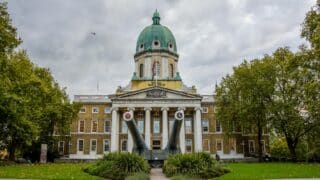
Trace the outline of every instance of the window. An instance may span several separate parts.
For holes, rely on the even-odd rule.
[[[157,60],[155,63],[154,61],[153,67],[152,71],[153,69],[153,77],[159,78],[160,74],[160,64]]]
[[[79,139],[78,142],[78,150],[79,152],[83,152],[84,146],[84,140],[83,139]]]
[[[192,139],[186,139],[185,144],[186,148],[186,152],[192,152]]]
[[[104,127],[104,132],[106,133],[110,133],[111,131],[111,121],[109,120],[105,120]]]
[[[111,114],[111,108],[110,107],[106,107],[105,109],[105,113],[109,114],[110,112]]]
[[[140,44],[139,49],[140,51],[144,49],[144,44]]]
[[[170,43],[168,45],[169,50],[173,50],[173,45],[174,44]]]
[[[105,152],[109,152],[110,150],[110,141],[105,139],[104,141],[104,145],[103,148],[104,146],[103,151]]]
[[[96,120],[92,120],[91,123],[91,132],[97,132],[98,128],[98,121]]]
[[[143,134],[144,132],[144,121],[142,120],[138,120],[137,123],[137,127],[139,131],[139,133]]]
[[[222,131],[221,125],[219,120],[216,120],[216,132],[217,132],[221,133]]]
[[[170,64],[169,71],[170,77],[173,78],[174,78],[174,65],[172,64]]]
[[[80,113],[85,113],[86,112],[86,108],[84,107],[82,107],[79,112]]]
[[[64,141],[59,141],[58,144],[58,151],[60,155],[63,155],[64,153]]]
[[[255,151],[255,145],[254,140],[249,140],[249,153],[254,153]]]
[[[92,113],[98,113],[99,112],[99,108],[97,107],[93,107],[92,109]]]
[[[210,144],[209,139],[203,139],[202,143],[203,143],[202,147],[203,145],[203,151],[208,152],[210,152]]]
[[[160,122],[159,118],[154,118],[153,125],[153,133],[156,134],[160,133]]]
[[[202,107],[202,113],[208,113],[208,107]]]
[[[202,132],[204,133],[208,133],[209,131],[209,121],[207,120],[202,120]]]
[[[85,130],[85,121],[83,120],[79,120],[79,125],[78,129],[79,127],[78,132],[84,132]]]
[[[122,133],[127,134],[128,132],[128,128],[126,123],[123,119],[121,125],[121,131]]]
[[[216,142],[216,148],[217,152],[219,152],[223,151],[223,143],[221,139],[217,139]]]
[[[97,140],[95,139],[91,139],[90,146],[90,151],[92,152],[96,152],[97,146]]]
[[[140,64],[139,71],[139,77],[142,78],[143,78],[144,72],[144,68],[143,64]]]
[[[192,133],[192,123],[191,118],[186,118],[185,121],[185,132],[188,134]]]
[[[127,151],[127,140],[125,139],[121,141],[121,151]]]
[[[153,47],[160,47],[160,42],[158,40],[154,40],[156,41],[153,41]]]

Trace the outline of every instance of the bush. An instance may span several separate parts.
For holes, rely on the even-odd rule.
[[[271,144],[270,152],[272,157],[277,158],[289,158],[290,156],[289,150],[287,146],[287,144],[285,138],[278,138],[274,140]]]
[[[135,153],[110,153],[106,155],[100,160],[93,165],[89,167],[84,169],[84,171],[92,175],[100,176],[105,178],[114,179],[124,179],[128,176],[133,175],[137,173],[145,173],[149,174],[150,170],[150,168],[149,164],[145,161],[143,157]]]
[[[206,179],[220,176],[226,173],[230,172],[231,171],[221,166],[211,155],[207,153],[201,152],[202,153],[182,154],[170,155],[166,161],[165,162],[163,168],[163,172],[166,176],[171,177],[177,175],[190,176],[188,177],[195,178],[202,178]]]

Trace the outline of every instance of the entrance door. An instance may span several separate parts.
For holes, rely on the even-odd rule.
[[[152,150],[160,150],[161,148],[161,140],[153,140],[152,143]]]

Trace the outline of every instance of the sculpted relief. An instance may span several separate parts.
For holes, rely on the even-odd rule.
[[[166,97],[166,92],[162,90],[158,89],[153,89],[155,90],[151,90],[146,93],[146,97],[149,98],[162,98]]]

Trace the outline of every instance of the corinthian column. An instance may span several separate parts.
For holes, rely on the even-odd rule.
[[[163,126],[162,135],[162,149],[165,149],[166,145],[167,147],[168,141],[168,112],[169,108],[167,107],[163,107],[162,109],[161,107],[162,115],[162,128]]]
[[[150,116],[152,108],[148,107],[143,109],[145,110],[145,141],[146,145],[150,150],[151,145],[150,147],[151,142],[150,144],[151,140],[151,132],[150,134],[151,128],[151,114]]]
[[[111,151],[114,152],[118,151],[120,149],[118,148],[119,142],[119,123],[118,108],[112,108],[112,121],[111,128],[112,126],[111,131]]]

